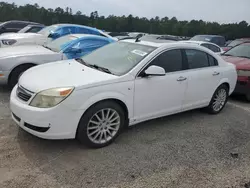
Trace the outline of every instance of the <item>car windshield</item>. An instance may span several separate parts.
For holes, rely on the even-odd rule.
[[[199,36],[195,36],[189,40],[194,41],[208,41],[208,42],[212,40],[212,37],[210,36],[203,36],[197,35]]]
[[[134,67],[149,54],[156,49],[155,47],[138,44],[134,43],[127,42],[123,42],[119,42],[113,43],[99,49],[93,52],[86,56],[82,57],[82,60],[86,63],[92,65],[96,65],[96,66],[104,68],[108,70],[112,73],[119,76],[124,74],[128,72]]]
[[[244,43],[231,49],[222,55],[229,56],[233,56],[246,58],[250,58],[250,43]]]
[[[242,43],[244,42],[241,40],[236,40],[232,41],[232,42],[228,44],[228,47],[233,47]]]
[[[60,26],[58,25],[51,25],[53,26],[49,26],[44,28],[37,33],[40,34],[47,36],[52,32],[50,31],[54,31]]]
[[[48,43],[45,45],[43,46],[47,48],[48,48],[53,51],[58,52],[59,52],[66,46],[70,44],[70,42],[75,41],[73,40],[77,39],[77,37],[70,35],[66,35],[68,36],[61,37],[53,41]]]

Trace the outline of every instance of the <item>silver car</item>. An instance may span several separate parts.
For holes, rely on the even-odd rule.
[[[77,34],[71,34],[73,35],[68,35],[55,40],[43,46],[37,45],[32,45],[16,46],[5,48],[0,49],[0,84],[7,84],[11,87],[15,86],[17,82],[19,77],[23,72],[32,67],[36,65],[57,61],[61,60],[78,58],[83,56],[97,49],[114,41],[113,39],[105,37],[93,35]]]

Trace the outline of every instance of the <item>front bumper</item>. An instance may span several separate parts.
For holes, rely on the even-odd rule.
[[[11,71],[0,71],[0,85],[4,85],[8,84],[8,79],[10,72]]]
[[[29,106],[27,103],[18,98],[16,94],[17,86],[15,86],[11,93],[10,102],[10,106],[12,114],[12,118],[21,128],[30,133],[38,137],[46,139],[71,139],[75,138],[77,127],[82,114],[78,111],[73,110],[67,107],[62,104],[57,105],[56,107],[43,109],[44,108],[37,108]]]
[[[250,81],[248,80],[242,80],[238,79],[237,82],[236,87],[234,91],[234,93],[239,94],[250,95]]]

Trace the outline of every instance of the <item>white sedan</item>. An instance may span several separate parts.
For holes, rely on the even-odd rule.
[[[52,63],[31,68],[20,77],[19,82],[14,88],[11,94],[10,104],[13,120],[23,129],[32,134],[45,139],[71,139],[76,138],[90,147],[102,147],[111,143],[121,132],[124,127],[148,120],[193,109],[205,107],[209,113],[218,114],[224,107],[229,96],[235,88],[237,77],[235,66],[226,62],[222,58],[206,48],[196,45],[181,43],[154,43],[142,41],[127,40],[114,43],[99,49],[84,57],[78,59]]]
[[[209,49],[219,55],[225,52],[222,48],[215,44],[210,42],[200,41],[193,41],[189,40],[191,41],[179,41],[182,42],[196,44],[204,47]]]

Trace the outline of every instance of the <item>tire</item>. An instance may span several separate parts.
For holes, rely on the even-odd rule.
[[[245,97],[248,103],[249,101],[250,103],[250,94],[246,94],[248,95],[245,95]]]
[[[18,67],[17,67],[11,72],[8,84],[9,87],[12,88],[18,83],[18,80],[19,78],[22,74],[24,72],[30,68],[34,66],[35,65],[31,65],[29,64],[27,65],[22,65]]]
[[[113,101],[105,101],[96,104],[88,109],[84,115],[82,117],[79,123],[76,135],[76,139],[80,141],[82,144],[92,148],[99,148],[104,147],[112,143],[117,137],[121,132],[125,124],[126,120],[125,113],[121,106],[115,102]],[[108,121],[108,119],[114,120],[112,121]],[[103,113],[104,115],[105,118],[103,118]],[[104,139],[105,137],[106,135],[106,139]],[[97,117],[98,115],[99,119]]]
[[[208,107],[206,107],[206,111],[211,114],[217,114],[221,112],[225,106],[225,104],[226,104],[228,100],[228,96],[229,88],[224,84],[220,86],[219,86],[214,93],[212,98],[210,102]],[[217,106],[216,103],[216,99],[217,101],[219,100],[220,102],[217,102]]]

